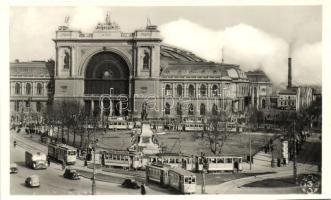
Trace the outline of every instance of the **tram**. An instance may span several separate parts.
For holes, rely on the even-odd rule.
[[[106,167],[120,167],[126,169],[138,169],[142,168],[142,158],[137,155],[133,154],[126,150],[109,150],[107,151],[102,151],[100,152],[102,165]]]
[[[172,167],[168,165],[164,165],[160,164],[162,165],[147,165],[146,168],[146,181],[149,182],[153,181],[158,183],[162,186],[167,186],[170,188],[174,189],[180,193],[185,194],[191,194],[195,193],[196,189],[196,177],[193,173],[181,168],[177,167]]]
[[[206,156],[202,157],[200,156],[196,156],[195,163],[195,167],[196,171],[202,171],[204,163],[204,158],[206,161],[206,168],[207,172],[236,172],[241,171],[243,170],[242,161],[242,157],[238,156]]]
[[[56,160],[70,165],[71,163],[73,166],[76,162],[76,157],[77,149],[73,147],[64,144],[54,143],[49,143],[48,146],[48,156],[51,158]]]
[[[157,163],[164,164],[168,165],[172,167],[178,167],[182,168],[186,170],[193,171],[195,170],[194,159],[194,158],[195,157],[177,153],[159,153],[157,154],[148,156],[148,163]]]

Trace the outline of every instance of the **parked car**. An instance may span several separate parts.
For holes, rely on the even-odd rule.
[[[10,166],[10,174],[14,174],[18,173],[18,171],[17,164],[15,163],[11,163]]]
[[[63,173],[63,177],[68,179],[75,180],[79,180],[80,178],[78,172],[74,169],[66,169],[64,175]]]
[[[27,177],[25,181],[25,185],[28,187],[39,187],[40,185],[39,176],[37,175],[31,175]]]
[[[122,182],[122,187],[133,189],[138,189],[141,187],[133,180],[129,179],[125,179],[123,183]]]

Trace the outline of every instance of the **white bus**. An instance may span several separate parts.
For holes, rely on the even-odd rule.
[[[47,159],[46,154],[38,151],[26,151],[25,154],[25,165],[33,169],[46,169],[47,167]]]

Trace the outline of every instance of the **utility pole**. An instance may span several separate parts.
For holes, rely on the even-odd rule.
[[[179,131],[179,152],[181,155],[181,131]]]
[[[293,160],[293,175],[295,183],[296,185],[298,181],[297,172],[297,164],[296,149],[296,136],[295,123],[296,123],[294,119],[293,126],[293,130],[294,144],[293,157],[294,155]]]
[[[205,176],[206,170],[203,166],[202,173],[202,180],[203,178],[202,187],[201,194],[205,194],[206,193],[205,190]]]
[[[202,165],[203,163],[201,174],[202,172],[202,178],[203,180],[201,188],[201,194],[206,194],[205,189],[205,184],[206,186],[205,180],[206,168],[207,168],[206,164],[207,166],[207,161],[205,157],[204,153],[201,152]]]
[[[252,158],[251,143],[251,131],[249,134],[249,156],[250,170],[252,170]]]
[[[94,127],[94,131],[93,146],[93,170],[92,185],[92,195],[96,195],[96,184],[95,180],[96,168],[95,164],[96,164],[95,160],[96,156],[96,152],[97,144],[98,140],[95,137],[95,129]]]

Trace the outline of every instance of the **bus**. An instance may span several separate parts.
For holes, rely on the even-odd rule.
[[[48,146],[48,156],[51,158],[61,162],[69,165],[73,165],[76,163],[76,159],[77,149],[73,147],[64,144],[54,143],[49,143]]]
[[[25,165],[33,169],[46,169],[47,167],[47,159],[46,154],[39,151],[26,151],[25,154]]]

